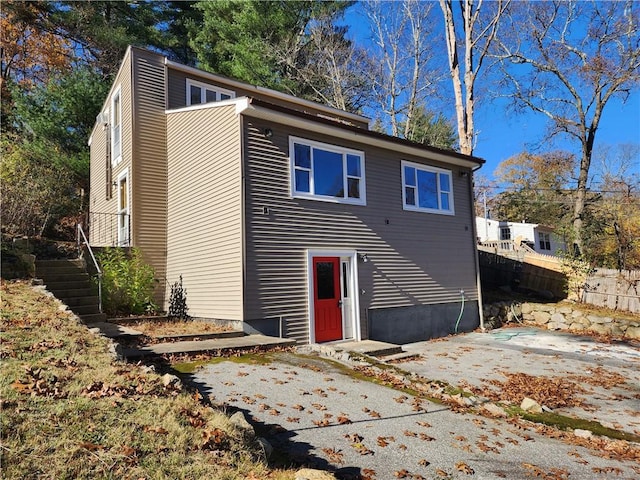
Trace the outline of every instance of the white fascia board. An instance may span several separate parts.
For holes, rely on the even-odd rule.
[[[165,57],[165,65],[172,68],[216,82],[222,83],[236,88],[240,88],[249,91],[253,90],[263,96],[277,98],[290,103],[304,106],[326,112],[332,116],[336,115],[347,118],[357,122],[364,122],[369,126],[371,121],[369,118],[332,107],[296,97],[292,95],[267,88],[248,84],[201,70],[194,67],[187,66],[170,60]]]
[[[250,99],[247,97],[240,97],[216,102],[212,102],[171,109],[165,110],[165,114],[179,113],[186,112],[208,109],[218,108],[231,105],[236,105],[236,114],[240,114],[250,103]]]
[[[342,128],[338,125],[333,126],[281,112],[276,111],[260,106],[256,106],[247,101],[246,108],[240,108],[239,104],[236,112],[252,117],[276,122],[300,128],[312,130],[313,132],[381,148],[400,153],[437,161],[466,168],[473,168],[477,166],[477,162],[450,156],[444,153],[429,151],[416,146],[406,145],[360,133],[350,129]]]

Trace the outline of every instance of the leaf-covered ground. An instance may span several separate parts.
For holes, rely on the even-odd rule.
[[[199,394],[164,385],[160,375],[144,371],[141,367],[118,362],[110,355],[108,341],[92,334],[51,296],[22,282],[4,282],[2,286],[2,332],[0,351],[2,374],[0,379],[2,455],[2,478],[129,478],[133,479],[190,478],[240,479],[255,478],[292,478],[292,472],[268,470],[261,458],[260,450],[252,438],[247,438],[221,413],[203,404]]]

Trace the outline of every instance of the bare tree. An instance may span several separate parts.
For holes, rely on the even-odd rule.
[[[510,95],[518,106],[543,114],[548,118],[551,126],[550,136],[564,134],[577,141],[581,147],[580,162],[572,222],[575,246],[582,252],[584,244],[583,233],[589,174],[595,139],[605,106],[615,96],[625,98],[640,80],[640,43],[638,13],[640,6],[629,0],[624,2],[596,2],[558,1],[515,3],[511,4],[508,29],[500,42],[500,56],[510,88]]]
[[[296,77],[310,92],[308,96],[315,100],[346,111],[358,112],[370,101],[370,90],[369,81],[362,66],[368,64],[368,56],[365,50],[355,45],[346,38],[347,27],[335,26],[335,15],[326,15],[313,22],[308,28],[308,38],[304,60],[299,66],[290,61],[290,68],[296,72]]]
[[[511,0],[499,0],[485,3],[481,0],[460,0],[460,23],[454,13],[453,0],[440,0],[440,6],[444,17],[449,69],[455,97],[455,106],[460,147],[461,152],[469,155],[473,154],[475,140],[474,117],[476,81],[485,59],[489,53],[492,44],[495,39],[501,17]],[[461,65],[459,56],[464,57]]]
[[[436,59],[437,48],[433,47],[434,30],[431,16],[432,4],[415,0],[406,0],[395,2],[383,2],[371,0],[366,2],[364,8],[370,24],[372,41],[371,51],[374,58],[370,75],[373,86],[375,102],[388,121],[392,135],[407,137],[413,124],[413,118],[429,93],[434,93],[439,80],[438,70],[433,63]]]

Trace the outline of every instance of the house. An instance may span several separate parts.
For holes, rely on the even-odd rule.
[[[478,240],[482,243],[496,241],[510,241],[519,245],[524,243],[537,253],[555,256],[559,252],[566,251],[566,243],[561,237],[554,233],[554,228],[539,224],[520,222],[512,222],[487,219],[480,217],[476,217],[476,228],[478,236]]]
[[[114,244],[139,247],[160,281],[156,299],[167,308],[170,285],[182,275],[190,316],[241,323],[244,330],[283,335],[302,343],[370,339],[400,343],[422,340],[476,328],[480,322],[480,294],[472,194],[472,174],[484,161],[474,157],[429,147],[369,130],[369,119],[261,87],[252,86],[170,61],[157,53],[129,47],[91,135],[90,243],[97,246]]]

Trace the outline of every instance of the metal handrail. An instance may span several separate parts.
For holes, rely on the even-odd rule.
[[[81,222],[77,225],[78,233],[78,245],[80,246],[82,238],[84,244],[87,248],[97,272],[98,282],[99,313],[103,313],[102,308],[102,272],[96,259],[89,242],[83,230]]]

